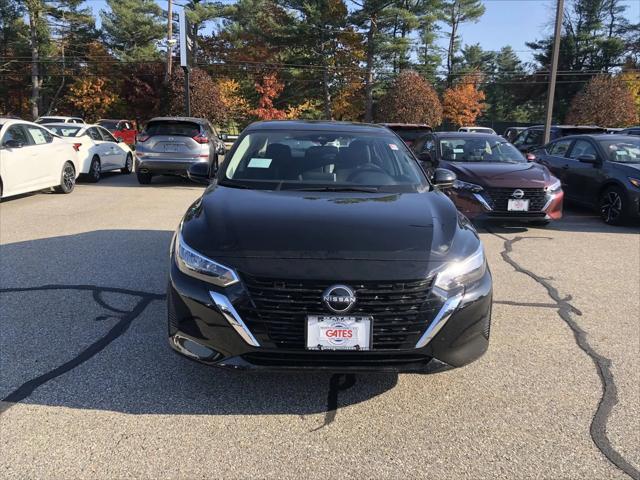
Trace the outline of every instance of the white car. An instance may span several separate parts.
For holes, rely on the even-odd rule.
[[[102,172],[118,170],[125,174],[131,173],[133,166],[133,152],[127,144],[117,139],[106,129],[98,125],[81,125],[65,123],[47,124],[46,128],[73,143],[78,150],[78,156],[80,164],[80,173],[86,176],[89,181],[96,182],[100,180]]]
[[[487,127],[469,126],[470,127],[460,127],[458,131],[460,132],[481,133],[496,135],[496,131],[492,129]]]
[[[34,123],[43,124],[62,123],[81,124],[85,124],[84,120],[80,117],[58,116],[46,116],[40,117]]]
[[[77,152],[72,144],[53,134],[45,128],[34,123],[15,119],[0,118],[0,197],[3,198],[52,187],[59,193],[70,193],[74,188],[79,173]]]

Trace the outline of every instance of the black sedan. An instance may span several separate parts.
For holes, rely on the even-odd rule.
[[[640,218],[640,138],[626,135],[590,135],[570,136],[559,139],[534,152],[536,162],[543,164],[560,180],[567,200],[598,209],[603,220],[609,224],[621,224],[627,220]]]
[[[431,372],[464,365],[480,357],[488,347],[493,283],[477,231],[437,186],[450,186],[456,176],[445,170],[436,171],[433,185],[401,139],[382,126],[329,122],[271,121],[251,125],[239,137],[203,196],[188,209],[172,241],[168,309],[169,343],[176,351],[206,364],[236,368],[416,371]],[[197,164],[190,168],[190,178],[207,180],[208,169]]]

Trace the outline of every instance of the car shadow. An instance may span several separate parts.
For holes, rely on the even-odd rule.
[[[167,345],[165,293],[168,266],[167,253],[173,232],[134,230],[102,230],[93,232],[0,245],[0,302],[2,306],[0,346],[0,399],[4,400],[0,411],[5,411],[17,403],[115,411],[133,414],[188,414],[221,415],[308,414],[332,412],[339,407],[363,402],[394,388],[399,377],[395,374],[333,375],[329,373],[309,372],[282,373],[230,371],[198,364],[176,354]]]
[[[635,221],[631,221],[619,226],[608,225],[601,220],[598,214],[591,209],[572,204],[566,205],[565,203],[562,219],[553,221],[546,225],[532,225],[522,222],[514,221],[510,222],[483,220],[481,221],[473,221],[474,225],[479,229],[499,233],[513,234],[524,233],[529,231],[538,233],[546,231],[551,231],[595,233],[630,234],[637,235],[640,231],[640,222]]]

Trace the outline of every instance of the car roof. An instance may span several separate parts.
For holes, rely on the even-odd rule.
[[[505,141],[503,138],[496,134],[486,133],[471,132],[449,131],[445,131],[441,132],[433,132],[438,137],[443,137],[443,136],[455,138],[477,138],[496,139],[500,139],[501,141]]]
[[[550,129],[572,129],[579,130],[583,129],[587,130],[600,129],[604,131],[606,128],[595,125],[552,125]],[[545,125],[536,125],[534,126],[527,127],[527,129],[544,129]]]
[[[380,123],[378,124],[389,128],[424,128],[433,130],[431,126],[427,124],[421,124],[399,123]]]
[[[375,133],[390,132],[384,125],[352,122],[335,121],[299,120],[271,120],[252,123],[246,130],[287,130],[326,131],[334,131],[338,130],[351,133],[359,133],[370,132]]]
[[[146,123],[157,121],[185,121],[202,124],[207,124],[208,120],[203,118],[195,117],[189,117],[178,116],[174,117],[155,117],[151,119]]]
[[[97,126],[98,125],[85,124],[71,123],[57,122],[55,123],[48,123],[45,128],[56,127],[75,128],[73,127],[81,128],[85,128],[93,126]]]
[[[590,138],[597,141],[604,140],[609,140],[629,141],[629,135],[621,134],[609,134],[603,133],[601,134],[586,134],[572,135],[566,136],[556,140],[556,141],[565,140],[582,139],[586,138]]]
[[[2,117],[0,117],[0,127],[2,127],[6,125],[17,124],[15,123],[24,124],[40,127],[38,128],[46,128],[45,126],[29,121],[18,118]]]

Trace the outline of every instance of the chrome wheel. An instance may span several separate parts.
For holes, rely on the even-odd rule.
[[[75,184],[75,172],[74,168],[70,164],[66,164],[63,170],[63,182],[65,190],[69,191],[72,190]]]
[[[622,198],[618,192],[614,190],[607,190],[602,197],[600,208],[601,218],[607,223],[617,223],[621,218],[623,211],[623,203]]]
[[[89,175],[90,175],[92,181],[96,182],[100,180],[101,174],[101,165],[99,161],[100,160],[94,159],[91,164]]]

